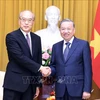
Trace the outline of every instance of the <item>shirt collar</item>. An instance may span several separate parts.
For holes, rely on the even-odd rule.
[[[69,40],[71,41],[68,41],[71,45],[74,39],[74,36]],[[64,45],[66,43],[65,39],[64,41]]]
[[[26,35],[27,33],[30,38],[30,32],[26,33],[21,29],[20,29],[23,34],[25,37],[26,39]]]

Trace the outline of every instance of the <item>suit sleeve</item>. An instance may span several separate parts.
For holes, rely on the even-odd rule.
[[[84,91],[87,92],[91,93],[92,83],[92,68],[91,55],[89,44],[90,43],[86,42],[83,52],[83,56],[84,66]]]
[[[41,83],[42,78],[42,74],[39,72],[35,75],[37,76],[36,79],[36,84],[37,82],[39,83],[35,85],[37,86],[35,87],[42,87],[42,81]],[[41,43],[40,41],[38,48],[39,46],[38,57],[38,63],[42,65],[42,52]]]
[[[51,76],[54,76],[56,72],[55,67],[55,47],[53,45],[52,52],[51,60],[50,64],[51,72]]]
[[[8,34],[6,37],[6,44],[9,57],[12,57],[8,59],[13,60],[14,58],[14,62],[15,61],[23,67],[24,67],[32,72],[37,73],[41,65],[42,64],[38,64],[42,62],[39,61],[39,63],[37,63],[29,58],[30,57],[25,56],[25,55],[22,51],[20,46],[15,38],[12,34]],[[41,42],[40,43],[41,45]]]

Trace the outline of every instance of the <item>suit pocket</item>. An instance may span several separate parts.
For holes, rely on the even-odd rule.
[[[76,76],[77,80],[83,80],[84,79],[83,75],[80,75]]]
[[[12,72],[21,74],[22,72],[22,71],[14,69],[12,69]]]
[[[13,62],[9,62],[11,63],[8,63],[7,68],[7,70],[17,73],[22,73],[23,72],[21,68],[23,66],[20,66]]]

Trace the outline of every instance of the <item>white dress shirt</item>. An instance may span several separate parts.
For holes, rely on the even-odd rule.
[[[25,38],[27,38],[26,35],[27,34],[28,34],[30,42],[30,51],[32,55],[32,42],[30,32],[29,33],[25,33],[24,31],[20,29],[23,34]]]
[[[74,40],[74,36],[69,40],[71,41],[67,41],[70,43],[69,48],[71,48],[73,40]],[[63,54],[65,49],[66,47],[66,43],[67,43],[64,39],[63,48]]]

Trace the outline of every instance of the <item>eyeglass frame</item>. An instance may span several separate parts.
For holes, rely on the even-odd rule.
[[[28,23],[32,23],[31,22],[35,20],[32,18],[31,18],[27,19],[29,18],[19,17],[20,20],[25,23],[27,20]]]

